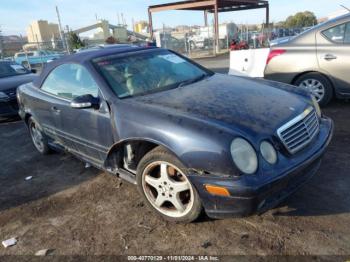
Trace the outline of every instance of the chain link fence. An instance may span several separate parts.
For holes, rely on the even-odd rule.
[[[162,30],[155,32],[155,39],[157,43],[157,46],[170,49],[192,58],[196,58],[210,56],[215,56],[216,54],[223,53],[233,50],[252,49],[269,47],[272,40],[278,37],[274,31],[265,29],[255,30],[251,30],[247,27],[243,26],[238,26],[233,23],[228,23],[219,25],[219,34],[218,45],[214,38],[214,30],[213,26],[190,28],[186,28],[186,31],[179,31],[170,29],[166,30]]]
[[[4,60],[13,61],[26,67],[29,69],[34,69],[39,72],[40,72],[45,64],[66,55],[80,51],[75,49],[69,45],[68,41],[64,43],[63,41],[59,40],[50,41],[46,42],[29,42],[29,43],[24,40],[16,41],[2,41],[0,44],[0,59]],[[85,39],[81,42],[84,44],[82,48],[86,49],[100,45],[106,44],[106,40],[102,39],[93,40],[89,39]],[[126,42],[132,44],[141,45],[146,42],[139,40],[133,40],[129,42]]]
[[[214,37],[214,30],[213,26],[201,27],[187,27],[180,29],[165,29],[155,32],[154,36],[157,46],[170,49],[189,57],[196,58],[211,56],[215,56],[218,52],[223,53],[233,50],[251,49],[269,47],[272,42],[283,37],[290,37],[301,32],[297,30],[276,29],[270,30],[265,29],[257,30],[250,30],[248,26],[238,26],[233,23],[219,25],[219,41],[217,46]],[[0,43],[0,59],[11,60],[23,65],[31,69],[34,68],[40,70],[44,64],[67,54],[77,51],[70,47],[68,42],[64,43],[60,40],[56,40],[45,42],[35,42],[29,43],[20,38],[15,41],[5,40],[2,36]],[[106,40],[102,39],[97,40],[83,39],[84,48],[94,47],[102,44],[106,44]],[[126,43],[141,45],[145,44],[147,40],[134,39],[128,39]]]

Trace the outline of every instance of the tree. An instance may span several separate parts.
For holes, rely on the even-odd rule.
[[[289,16],[284,23],[284,27],[289,28],[297,28],[308,27],[313,26],[317,24],[317,19],[314,13],[309,11],[304,11],[306,12],[299,12],[296,14],[292,16]]]
[[[75,33],[73,32],[69,32],[68,37],[69,48],[72,50],[77,49],[79,49],[85,46],[85,45],[81,40],[79,36]]]

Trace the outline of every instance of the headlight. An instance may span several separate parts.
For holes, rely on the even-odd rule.
[[[273,165],[274,164],[277,162],[277,155],[276,151],[272,145],[268,142],[267,141],[263,141],[260,146],[260,151],[264,159],[269,163]]]
[[[0,99],[8,99],[9,98],[4,92],[0,92]]]
[[[231,145],[231,152],[233,160],[235,164],[242,172],[247,174],[251,174],[255,173],[258,167],[258,161],[256,153],[253,147],[245,140],[241,138],[238,138],[234,139]]]
[[[312,99],[313,105],[315,109],[318,116],[321,117],[322,113],[319,105],[314,96],[312,96]]]

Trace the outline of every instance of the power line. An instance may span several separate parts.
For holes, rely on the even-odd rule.
[[[349,13],[350,11],[350,9],[343,5],[339,5],[348,11]]]
[[[60,36],[63,46],[63,47],[69,54],[69,49],[67,43],[66,45],[66,40],[62,26],[61,21],[60,14],[57,6],[56,5],[56,10],[59,26],[59,30]]]

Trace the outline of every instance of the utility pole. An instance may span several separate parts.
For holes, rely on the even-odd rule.
[[[3,38],[1,26],[0,27],[0,59],[3,59],[4,55],[3,57],[3,49],[4,51],[3,44]]]
[[[118,24],[119,27],[120,25],[120,17],[119,12],[117,12]]]
[[[62,42],[63,48],[69,53],[67,54],[71,53],[69,51],[68,45],[67,47],[65,37],[61,22],[60,14],[57,5],[56,7],[57,18],[58,20],[59,25],[59,29],[60,37]]]
[[[124,18],[124,14],[122,13],[121,12],[121,17],[123,26],[127,25],[126,24],[126,22]]]

